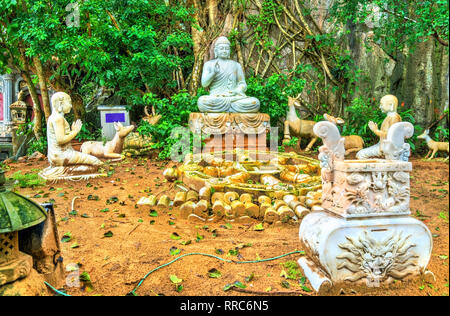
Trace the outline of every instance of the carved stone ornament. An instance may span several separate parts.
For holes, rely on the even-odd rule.
[[[189,121],[191,131],[196,134],[215,135],[223,135],[227,133],[259,134],[265,133],[268,127],[270,127],[270,118],[268,114],[262,113],[191,113]]]
[[[410,153],[410,146],[403,140],[412,136],[414,129],[410,123],[402,122],[393,124],[388,131],[387,136],[380,144],[386,159],[350,160],[343,160],[343,141],[336,127],[331,122],[318,122],[313,131],[322,138],[324,145],[318,150],[322,169],[322,209],[311,213],[304,217],[300,225],[299,238],[308,256],[300,258],[298,262],[315,290],[321,291],[339,283],[364,283],[369,287],[379,286],[408,277],[432,273],[425,270],[431,256],[432,240],[430,231],[423,223],[409,216],[410,188],[410,179],[409,174],[412,170],[412,165],[408,160]]]

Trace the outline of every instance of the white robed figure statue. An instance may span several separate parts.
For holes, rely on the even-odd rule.
[[[230,43],[226,37],[222,36],[216,40],[214,51],[215,55],[215,59],[206,62],[203,69],[202,78],[202,86],[206,88],[209,87],[210,95],[201,96],[198,101],[198,107],[201,112],[213,112],[217,113],[221,112],[250,113],[258,112],[261,104],[257,98],[246,96],[245,92],[247,88],[245,77],[242,67],[239,63],[233,60],[229,59],[230,55]]]
[[[104,163],[96,157],[74,150],[71,145],[71,141],[75,138],[80,131],[83,123],[78,119],[70,126],[64,116],[70,112],[72,108],[72,104],[70,96],[63,92],[58,92],[53,95],[51,100],[52,112],[48,119],[47,126],[48,158],[50,166],[41,171],[39,175],[43,178],[50,181],[65,180],[73,180],[86,179],[100,176],[100,174],[96,173],[98,168]]]

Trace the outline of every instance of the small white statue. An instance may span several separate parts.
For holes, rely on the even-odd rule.
[[[91,155],[76,151],[71,147],[71,142],[81,130],[82,124],[81,120],[77,120],[70,126],[64,116],[70,112],[72,108],[71,99],[69,95],[63,92],[57,92],[52,97],[51,101],[52,109],[52,113],[49,117],[47,125],[48,158],[50,165],[39,174],[45,179],[50,180],[69,179],[80,178],[82,174],[86,177],[98,176],[96,175],[86,175],[86,174],[97,170],[98,167],[103,164],[101,160]]]
[[[436,154],[436,153],[440,151],[449,153],[449,142],[439,142],[432,140],[430,136],[429,135],[429,129],[426,129],[422,134],[417,137],[419,139],[424,139],[426,142],[429,149],[428,153],[427,154],[424,158],[429,160],[433,159]],[[446,159],[445,157],[445,161],[449,159],[448,155]]]
[[[198,105],[200,112],[225,112],[248,113],[258,112],[260,107],[260,103],[258,99],[246,96],[245,93],[247,86],[244,73],[241,65],[237,62],[230,59],[230,43],[226,37],[222,36],[216,40],[214,51],[215,55],[215,59],[206,62],[203,68],[202,79],[202,86],[210,89],[210,95],[201,96],[198,101]]]
[[[114,137],[111,141],[104,143],[100,141],[89,141],[84,143],[81,147],[81,152],[87,154],[92,155],[99,158],[114,159],[122,159],[122,153],[125,137],[133,131],[134,127],[133,125],[128,126],[124,127],[119,121],[118,123],[114,123],[114,127],[116,131],[116,133]]]
[[[362,159],[379,158],[383,157],[382,146],[379,145],[386,139],[388,132],[389,128],[394,124],[402,121],[401,116],[397,113],[398,99],[393,95],[387,95],[382,97],[380,101],[380,109],[388,115],[384,120],[379,130],[377,123],[370,121],[368,125],[371,130],[380,138],[380,142],[370,147],[363,149],[358,152],[356,156],[358,159]]]

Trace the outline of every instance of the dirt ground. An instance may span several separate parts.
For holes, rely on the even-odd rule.
[[[31,189],[17,187],[17,191],[41,203],[50,201],[54,203],[60,238],[67,233],[71,233],[71,240],[61,243],[65,267],[78,263],[80,273],[87,272],[92,283],[82,282],[80,287],[64,287],[68,294],[76,296],[89,295],[125,295],[135,288],[140,280],[151,270],[169,262],[181,255],[191,253],[205,253],[236,261],[256,260],[274,257],[300,249],[298,234],[299,223],[279,226],[265,226],[264,231],[254,231],[254,225],[260,223],[227,225],[223,222],[211,224],[191,223],[177,217],[177,209],[157,210],[157,216],[150,216],[150,207],[137,207],[136,203],[143,195],[164,193],[173,198],[175,193],[174,184],[166,182],[161,174],[164,168],[174,164],[144,159],[129,159],[122,162],[108,165],[109,176],[86,181],[49,184]],[[136,291],[136,295],[189,295],[201,296],[214,295],[319,295],[306,291],[296,280],[286,279],[283,275],[289,270],[282,265],[289,261],[296,261],[302,254],[294,254],[274,261],[240,264],[222,262],[214,258],[198,255],[185,257],[150,274]],[[449,167],[448,162],[435,161],[430,162],[412,158],[413,170],[411,182],[411,214],[425,223],[433,235],[433,250],[428,269],[434,273],[437,280],[431,285],[419,279],[403,282],[397,282],[388,288],[354,288],[336,289],[327,295],[396,296],[400,295],[431,296],[449,295],[449,267]],[[29,163],[12,163],[5,169],[7,178],[19,170],[23,173],[47,167],[46,160]],[[224,287],[236,281],[242,282],[246,289],[234,287],[225,292]],[[177,292],[176,286],[170,279],[171,274],[182,280]],[[215,269],[221,272],[213,274],[214,278],[208,275]],[[72,201],[75,196],[74,208],[77,212],[72,212]],[[74,272],[67,271],[68,280]],[[306,290],[311,286],[306,282]]]

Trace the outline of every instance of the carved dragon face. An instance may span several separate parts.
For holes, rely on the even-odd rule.
[[[366,231],[358,237],[354,238],[347,236],[347,242],[338,245],[344,251],[336,258],[342,260],[338,265],[338,269],[346,269],[352,272],[345,280],[354,282],[366,278],[367,284],[377,284],[389,277],[397,279],[401,279],[413,272],[417,264],[416,258],[419,257],[411,250],[416,246],[409,241],[411,235],[403,236],[402,232],[389,234],[385,240],[376,240]]]
[[[392,249],[387,249],[383,247],[377,247],[373,249],[367,249],[367,251],[362,257],[362,266],[363,270],[367,272],[367,281],[372,283],[373,282],[379,282],[385,278],[387,272],[394,262],[393,257]]]

